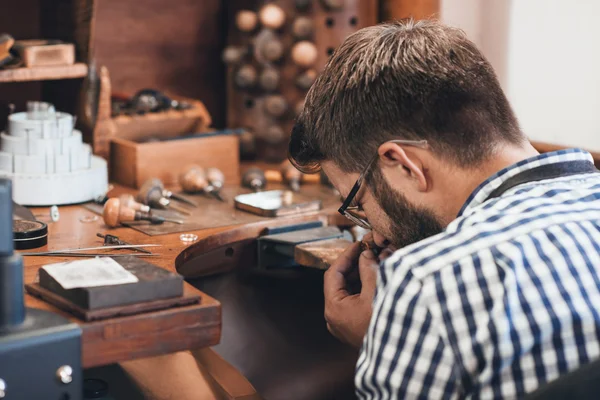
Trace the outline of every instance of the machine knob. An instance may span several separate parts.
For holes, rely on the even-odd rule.
[[[317,50],[316,46],[312,43],[308,41],[300,41],[293,46],[291,53],[291,57],[295,64],[301,67],[307,68],[313,66],[317,59]]]
[[[331,10],[338,10],[343,9],[344,5],[344,0],[322,0],[323,5],[327,8]]]
[[[222,59],[226,64],[231,65],[237,64],[241,61],[245,54],[245,51],[237,47],[229,46],[224,49],[222,56]]]
[[[256,84],[257,78],[257,74],[256,70],[253,66],[249,65],[242,65],[237,71],[234,78],[234,83],[241,88],[248,88],[252,87]]]
[[[306,39],[311,37],[313,33],[313,23],[311,19],[303,16],[296,19],[293,24],[292,31],[295,37],[299,39]]]
[[[312,85],[316,79],[317,78],[317,74],[316,70],[312,69],[309,69],[297,76],[296,81],[296,85],[300,88],[304,90],[308,90]]]
[[[259,12],[259,18],[262,25],[268,28],[273,29],[279,29],[284,25],[286,17],[285,13],[282,8],[276,5],[272,4],[268,4],[263,7]]]
[[[271,95],[266,98],[264,103],[265,109],[267,113],[274,117],[280,117],[284,115],[288,108],[288,104],[284,97],[279,95]]]
[[[236,14],[235,21],[236,26],[240,31],[245,32],[251,32],[257,27],[258,23],[258,17],[256,13],[252,11],[246,10],[241,10]]]
[[[267,129],[267,130],[264,138],[267,143],[272,144],[277,144],[281,143],[284,139],[285,138],[285,134],[282,128],[278,126],[272,126]]]
[[[261,73],[259,79],[259,83],[260,87],[266,91],[274,91],[278,87],[280,79],[280,75],[278,71],[274,68],[266,67]]]
[[[281,41],[275,38],[271,38],[263,41],[259,44],[259,50],[262,56],[267,60],[273,62],[279,60],[283,56],[284,52],[284,47]]]

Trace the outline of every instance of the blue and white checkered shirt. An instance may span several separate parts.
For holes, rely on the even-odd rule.
[[[520,162],[495,174],[479,186],[466,203],[458,217],[443,233],[399,250],[381,265],[371,322],[358,360],[355,381],[359,399],[443,399],[466,398],[504,399],[520,397],[565,373],[600,357],[600,174],[581,174],[518,185],[496,198],[484,201],[492,191],[517,173],[542,165],[573,160],[593,160],[589,153],[573,149],[539,155]]]

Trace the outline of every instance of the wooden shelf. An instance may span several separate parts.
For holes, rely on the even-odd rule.
[[[85,77],[88,72],[88,66],[84,63],[77,63],[72,65],[62,66],[35,67],[29,68],[23,68],[0,70],[0,83],[7,82],[43,81],[48,80],[55,80],[79,78]]]

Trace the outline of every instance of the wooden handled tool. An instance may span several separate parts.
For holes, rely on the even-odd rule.
[[[207,178],[210,184],[214,189],[213,194],[217,199],[223,202],[226,201],[222,197],[220,193],[225,181],[225,177],[223,173],[220,169],[213,167],[207,169]]]
[[[172,203],[168,198],[163,195],[164,188],[161,181],[157,179],[152,179],[145,181],[138,192],[137,199],[138,201],[151,207],[163,209],[171,208],[180,213],[187,215],[191,215],[188,211]]]
[[[294,192],[299,191],[300,183],[319,183],[320,179],[319,175],[315,174],[307,175],[303,174],[288,162],[284,162],[279,170],[267,170],[265,173],[266,180],[269,182],[278,182],[276,183],[286,182]]]
[[[290,187],[294,192],[298,192],[300,188],[300,183],[302,179],[303,174],[290,164],[287,163],[282,166],[281,170],[281,174],[285,182],[287,182]]]
[[[118,198],[111,198],[105,203],[103,211],[103,218],[106,225],[110,227],[117,227],[123,222],[127,222],[143,220],[149,221],[154,224],[162,223],[166,221],[182,224],[182,221],[168,219],[139,211],[123,206]]]
[[[176,194],[164,188],[163,182],[156,178],[154,178],[147,181],[149,186],[157,187],[160,189],[161,193],[164,198],[176,200],[180,202],[184,203],[193,207],[198,207],[198,205],[190,200]],[[174,206],[173,209],[177,209]]]
[[[186,193],[195,193],[202,192],[206,194],[211,195],[220,200],[224,201],[218,192],[218,188],[211,183],[210,178],[214,179],[216,182],[220,178],[222,178],[221,183],[221,187],[224,180],[221,171],[217,170],[219,172],[211,171],[211,176],[209,177],[203,168],[193,164],[180,175],[179,180],[180,185]],[[219,177],[218,172],[222,175]]]
[[[123,207],[129,208],[146,213],[150,213],[151,209],[148,205],[145,205],[141,203],[136,202],[134,196],[130,194],[124,194],[119,197],[120,202]]]
[[[261,191],[266,185],[267,180],[266,179],[265,174],[261,169],[257,168],[249,168],[244,174],[242,178],[242,186],[249,188],[256,192]]]
[[[223,173],[220,169],[213,167],[209,168],[208,168],[206,172],[207,178],[209,182],[217,191],[221,189],[223,186],[225,181],[225,177]]]

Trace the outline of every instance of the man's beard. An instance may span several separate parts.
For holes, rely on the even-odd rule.
[[[394,247],[398,249],[404,247],[440,233],[444,229],[433,213],[429,210],[411,205],[403,195],[392,188],[378,169],[372,173],[371,189],[375,198],[378,202],[383,211],[388,215],[390,224],[389,229],[386,235]]]

